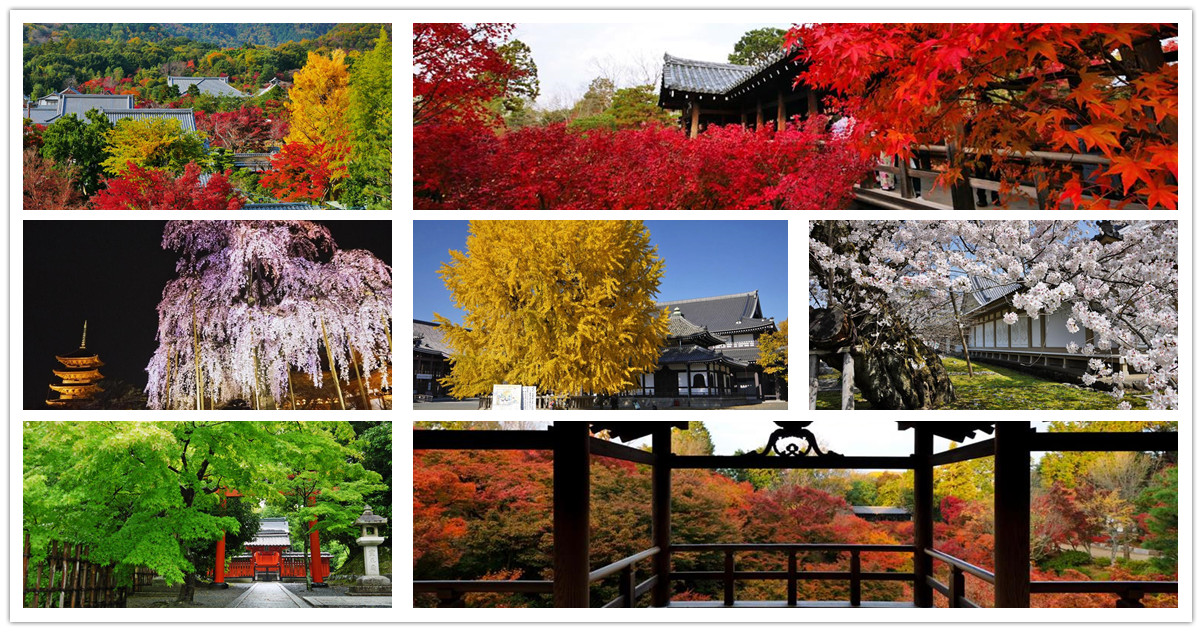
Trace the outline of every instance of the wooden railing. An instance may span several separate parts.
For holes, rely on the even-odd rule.
[[[723,571],[673,571],[669,579],[694,580],[722,580],[724,590],[724,605],[733,606],[735,602],[735,581],[740,580],[783,580],[787,582],[787,601],[790,606],[797,606],[798,598],[797,584],[799,580],[828,580],[849,582],[849,602],[853,607],[861,604],[862,582],[868,580],[910,582],[915,578],[911,572],[864,572],[861,568],[861,554],[867,552],[883,553],[888,552],[913,553],[915,548],[910,545],[854,544],[762,544],[741,543],[737,544],[686,544],[672,545],[671,552],[719,551],[725,554]],[[787,571],[735,571],[735,553],[748,551],[784,552],[788,554]],[[798,554],[808,552],[850,552],[850,567],[848,571],[798,571]]]
[[[554,582],[545,580],[415,580],[414,593],[435,593],[439,602],[438,607],[464,607],[466,595],[473,593],[507,593],[548,594],[553,592]],[[650,591],[656,584],[658,579],[655,575],[638,584],[634,565],[659,553],[660,547],[653,547],[588,573],[590,585],[619,574],[619,596],[602,606],[603,608],[634,607],[638,599]]]
[[[1115,607],[1143,607],[1142,600],[1146,594],[1177,594],[1179,582],[1173,581],[1031,581],[1030,594],[1112,594],[1117,596]],[[929,575],[926,579],[927,585],[946,597],[949,607],[981,607],[965,596],[965,575],[972,575],[991,585],[995,582],[994,573],[936,550],[926,549],[925,554],[948,565],[951,570],[949,586]]]

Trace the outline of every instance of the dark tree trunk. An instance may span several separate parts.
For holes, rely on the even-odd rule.
[[[925,409],[938,408],[954,400],[954,391],[949,377],[937,353],[922,341],[888,307],[887,297],[879,290],[858,286],[848,273],[823,269],[811,256],[809,276],[827,291],[827,308],[811,309],[811,350],[822,353],[821,359],[832,367],[842,367],[844,351],[852,351],[854,363],[854,384],[875,409]],[[849,243],[850,227],[846,222],[834,221],[812,222],[811,237],[826,244],[837,254],[858,257],[865,263],[869,262],[861,244]],[[871,311],[855,307],[866,302],[875,306]]]
[[[177,603],[192,603],[194,599],[194,595],[197,581],[194,573],[185,573],[185,581],[181,584],[177,599]]]

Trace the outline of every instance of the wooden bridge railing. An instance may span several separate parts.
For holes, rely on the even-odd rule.
[[[693,580],[722,580],[724,589],[724,605],[733,606],[735,602],[735,581],[740,580],[783,580],[787,582],[787,600],[790,607],[798,604],[797,581],[802,580],[829,580],[849,582],[849,602],[853,607],[861,604],[862,582],[866,580],[912,582],[914,577],[911,572],[865,572],[861,570],[861,554],[867,552],[881,553],[888,552],[913,553],[915,548],[910,545],[858,544],[764,544],[739,543],[735,544],[686,544],[672,545],[671,553],[699,551],[722,551],[725,556],[723,571],[675,571],[671,573],[670,579]],[[787,571],[735,571],[735,553],[747,551],[784,552],[788,554]],[[798,571],[798,553],[817,552],[850,552],[850,567],[848,571]]]
[[[156,573],[142,566],[133,570],[131,586],[118,586],[114,565],[103,565],[90,561],[88,547],[78,544],[69,544],[53,541],[49,543],[46,556],[38,561],[31,572],[30,563],[33,557],[29,534],[25,532],[23,551],[23,607],[40,608],[77,608],[124,607],[128,596],[140,588],[150,585]]]
[[[1030,593],[1035,594],[1113,594],[1117,596],[1115,607],[1124,608],[1143,608],[1142,599],[1146,594],[1176,594],[1178,590],[1178,581],[1056,581],[1030,581]],[[936,550],[926,549],[925,554],[948,565],[951,570],[949,586],[932,576],[926,577],[927,585],[946,597],[950,608],[965,607],[976,608],[980,606],[965,596],[965,575],[972,575],[993,586],[995,579],[994,573]]]
[[[413,584],[415,593],[435,593],[439,601],[439,607],[464,607],[466,595],[472,593],[506,593],[551,594],[555,583],[547,580],[416,580]],[[634,607],[638,599],[647,593],[656,585],[658,578],[653,576],[638,584],[635,572],[635,565],[654,556],[661,551],[658,546],[642,551],[589,573],[589,584],[595,583],[619,574],[619,596],[601,607],[605,608]]]

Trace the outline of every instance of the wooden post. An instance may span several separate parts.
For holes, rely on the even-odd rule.
[[[965,577],[963,571],[957,567],[953,567],[951,571],[950,585],[949,608],[959,608],[961,599],[965,597]]]
[[[797,586],[797,572],[798,568],[797,551],[791,548],[788,553],[788,571],[787,602],[789,606],[796,606],[798,601]]]
[[[994,548],[995,582],[995,608],[1025,608],[1030,606],[1030,443],[1030,422],[997,422],[994,433],[995,451],[995,543]]]
[[[226,545],[225,538],[227,533],[223,530],[220,538],[216,543],[215,557],[216,556],[214,575],[214,580],[213,587],[228,588],[228,584],[225,581],[225,565]],[[223,498],[223,506],[225,501]]]
[[[724,605],[729,607],[734,605],[734,569],[735,563],[733,550],[725,550],[723,582],[724,586]]]
[[[203,395],[199,340],[197,332],[195,304],[195,292],[193,292],[192,309],[192,332],[194,341],[195,386],[196,390],[196,410],[203,410]]]
[[[763,108],[762,103],[758,98],[756,101],[756,130],[760,129],[763,125],[764,122],[763,117]]]
[[[652,607],[665,607],[669,605],[671,597],[670,575],[671,571],[671,470],[669,464],[671,453],[671,426],[664,425],[652,431],[652,452],[655,460],[652,469],[652,544],[661,550],[653,558],[654,571],[657,581],[652,591]]]
[[[853,387],[854,383],[854,359],[850,350],[843,353],[842,380],[842,399],[841,410],[854,410],[855,406],[854,401]]]
[[[809,410],[816,410],[816,406],[819,386],[818,377],[818,359],[817,355],[811,354],[809,357]]]
[[[851,574],[850,597],[850,606],[857,607],[861,605],[861,558],[859,549],[855,549],[851,551],[851,563],[850,570]]]
[[[786,114],[784,96],[784,92],[778,89],[777,98],[777,126],[776,128],[778,132],[784,130],[787,118],[786,119]]]
[[[699,125],[700,105],[698,101],[690,101],[690,127],[689,138],[696,138],[699,133]]]
[[[342,411],[346,409],[345,401],[341,389],[335,363],[335,359],[332,353],[332,348],[330,347],[328,337],[324,323],[324,318],[319,318],[320,323],[328,359],[330,365],[331,375],[335,385]]]
[[[925,550],[933,546],[933,468],[931,461],[933,446],[933,434],[929,429],[920,426],[914,428],[914,492],[915,506],[913,519],[914,523],[914,567],[913,590],[915,606],[921,608],[933,608],[933,593],[926,580],[932,573],[932,558],[926,554]]]
[[[809,89],[807,97],[807,101],[808,115],[813,116],[811,115],[819,114],[819,106],[816,92],[812,89]]]
[[[899,194],[903,199],[910,199],[915,197],[916,193],[914,190],[909,174],[909,159],[897,155],[896,159],[898,166],[898,172],[896,175],[897,182],[896,183]]]
[[[975,209],[975,201],[972,188],[969,182],[969,174],[962,174],[963,176],[960,180],[952,185],[951,190],[952,205],[954,209]],[[949,168],[958,164],[962,164],[962,153],[957,141],[949,138],[946,145]]]
[[[691,363],[686,363],[686,393],[689,407],[691,408],[692,404],[691,403],[692,381],[691,370]]]
[[[553,528],[554,572],[553,605],[557,608],[589,608],[589,467],[590,456],[588,423],[581,421],[570,422],[558,421],[552,426],[553,440]]]
[[[353,349],[350,349],[350,355],[353,367],[354,366],[356,378],[358,382],[361,398],[364,406],[364,410],[371,410],[371,408],[367,393],[367,390],[359,368],[359,363],[355,359],[355,353]],[[360,360],[362,357],[360,354]]]
[[[619,585],[620,595],[624,597],[623,603],[623,607],[630,608],[636,607],[636,591],[637,585],[633,565],[622,568],[620,572]]]

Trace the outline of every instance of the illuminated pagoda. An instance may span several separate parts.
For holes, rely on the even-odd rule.
[[[104,390],[97,384],[104,377],[99,371],[99,367],[104,366],[98,355],[86,349],[87,322],[85,320],[80,348],[69,354],[56,356],[57,361],[66,368],[53,370],[54,375],[58,378],[59,383],[51,383],[48,387],[52,391],[45,402],[51,407],[63,407],[88,401]]]

